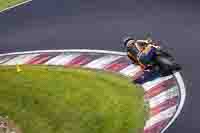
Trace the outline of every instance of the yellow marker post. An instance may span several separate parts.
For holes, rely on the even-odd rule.
[[[16,67],[17,72],[21,72],[22,70],[19,64],[17,64]]]

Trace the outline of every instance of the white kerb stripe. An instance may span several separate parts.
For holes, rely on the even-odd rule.
[[[70,56],[70,55],[66,57],[65,58],[63,62],[60,63],[63,65],[64,65],[68,63],[74,59],[80,56],[82,54],[78,53],[75,53],[77,54],[74,54]]]
[[[82,67],[90,68],[101,69],[103,68],[110,63],[122,57],[123,56],[111,55],[107,55],[109,56],[104,56],[98,59],[94,60],[93,61],[89,63]]]
[[[147,82],[142,85],[142,86],[146,92],[147,91],[151,89],[151,88],[163,82],[172,78],[174,77],[172,75],[168,75],[170,76],[160,77],[154,80],[150,81]]]
[[[177,106],[176,105],[172,107],[171,107],[164,111],[163,111],[156,115],[152,117],[147,121],[144,129],[150,128],[152,126],[160,122],[169,118],[173,116],[176,111]]]
[[[163,92],[156,96],[151,98],[150,100],[149,98],[149,102],[150,108],[153,108],[166,101],[167,100],[168,100],[175,97],[179,95],[178,90],[178,86],[174,86],[176,87],[173,87]]]
[[[137,66],[132,64],[128,66],[120,71],[119,73],[123,74],[123,75],[131,77],[135,75],[134,74],[140,71],[141,70],[140,66]]]
[[[31,54],[27,55],[20,55],[12,59],[7,62],[3,63],[5,65],[12,65],[21,64],[25,64],[26,62],[39,55],[40,54]]]
[[[6,58],[2,58],[0,61],[0,63],[2,63],[10,59],[12,57],[4,57]]]
[[[59,56],[54,58],[44,64],[55,65],[65,65],[66,64],[75,58],[81,55],[79,54],[71,54],[67,55],[65,54],[61,54],[63,55],[59,55]]]
[[[43,64],[48,65],[56,65],[56,63],[60,61],[62,58],[63,60],[64,55],[65,56],[67,55],[61,54],[49,60],[45,63]]]

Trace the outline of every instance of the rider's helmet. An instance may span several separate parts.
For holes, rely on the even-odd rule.
[[[126,36],[123,40],[123,42],[124,48],[128,48],[130,46],[128,45],[131,40],[133,44],[135,41],[136,40],[132,37],[128,36],[127,38]]]

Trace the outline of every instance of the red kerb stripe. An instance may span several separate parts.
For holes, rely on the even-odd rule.
[[[123,57],[121,58],[120,58],[117,60],[105,66],[104,69],[110,71],[117,72],[127,67],[130,63],[127,59],[128,58]]]
[[[50,56],[47,54],[43,54],[39,55],[35,57],[26,63],[27,64],[42,64],[49,60],[52,56]]]
[[[90,59],[87,55],[81,55],[77,57],[68,63],[64,65],[66,66],[79,66],[84,65],[91,61],[91,57]]]
[[[172,79],[169,79],[153,87],[145,93],[145,98],[148,99],[153,97],[168,89],[169,89],[173,86],[176,85],[176,80],[174,78],[170,78]]]
[[[158,114],[163,111],[164,111],[173,106],[177,105],[178,101],[178,96],[177,96],[175,97],[174,97],[165,101],[157,106],[153,108],[150,109],[150,115],[151,117]]]
[[[144,130],[144,133],[160,133],[160,132],[166,125],[169,121],[171,119],[167,119],[162,121],[158,123],[157,123],[150,127]]]

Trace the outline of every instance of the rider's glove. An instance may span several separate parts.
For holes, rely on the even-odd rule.
[[[157,49],[161,49],[161,47],[157,45],[150,44],[151,47],[153,47]]]

